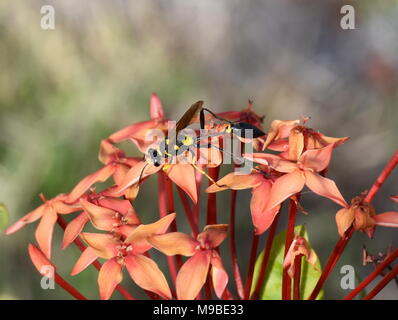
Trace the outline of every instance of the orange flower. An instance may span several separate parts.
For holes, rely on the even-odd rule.
[[[345,207],[347,204],[333,180],[324,177],[317,173],[326,169],[330,162],[334,145],[330,144],[324,148],[305,151],[299,158],[297,162],[286,160],[276,155],[261,153],[245,154],[245,158],[255,162],[267,165],[274,170],[284,174],[275,180],[271,189],[268,202],[265,210],[269,210],[277,206],[285,200],[301,191],[305,185],[312,191],[337,203]]]
[[[247,175],[240,175],[233,172],[228,174],[214,184],[207,188],[206,192],[210,193],[222,191],[227,189],[238,190],[252,188],[252,196],[250,206],[252,221],[255,228],[255,233],[259,235],[265,232],[270,226],[279,210],[280,206],[269,209],[267,209],[267,205],[273,182],[271,178],[267,177],[267,170],[266,166],[261,166]]]
[[[172,181],[187,193],[195,204],[197,201],[197,189],[195,175],[195,169],[189,164],[180,163],[174,164],[167,164],[157,167],[143,160],[139,162],[128,171],[116,189],[111,194],[115,196],[119,196],[129,188],[138,184],[140,180],[142,180],[159,171],[159,170],[163,170]]]
[[[76,275],[82,271],[99,257],[103,258],[108,260],[101,267],[98,278],[100,297],[105,300],[109,299],[117,285],[122,281],[123,276],[122,272],[125,265],[133,281],[139,286],[144,289],[155,293],[166,299],[171,299],[171,292],[167,282],[163,274],[155,262],[143,254],[152,247],[147,238],[156,234],[161,234],[165,232],[176,216],[172,213],[154,223],[146,225],[142,224],[129,233],[127,237],[123,240],[110,234],[82,233],[81,236],[88,246],[77,261],[72,271],[71,275]]]
[[[190,257],[179,270],[176,281],[177,293],[177,298],[183,300],[194,300],[206,281],[210,266],[211,264],[211,275],[216,295],[221,298],[228,282],[228,276],[223,266],[221,258],[215,249],[223,242],[227,234],[227,225],[219,224],[217,225],[209,225],[205,227],[203,232],[198,235],[196,239],[183,233],[178,232],[174,232],[161,235],[155,235],[147,239],[154,247],[168,256],[179,255],[189,256]]]
[[[358,196],[353,198],[349,207],[346,207],[339,210],[336,215],[336,222],[339,234],[343,237],[346,231],[352,226],[357,230],[366,231],[369,237],[372,239],[376,226],[391,227],[398,227],[398,212],[390,211],[377,214],[373,206],[369,203],[364,201],[364,196]],[[396,201],[393,195],[392,200]]]
[[[156,94],[152,94],[150,101],[150,110],[151,120],[137,123],[133,124],[122,129],[112,134],[108,139],[112,143],[118,143],[123,141],[130,140],[134,142],[137,146],[141,152],[145,152],[148,147],[156,141],[154,136],[154,140],[148,139],[147,134],[148,130],[153,129],[158,129],[164,131],[167,129],[167,121],[161,102]]]
[[[121,184],[125,176],[129,171],[133,167],[143,160],[141,158],[127,157],[123,151],[117,148],[114,144],[129,140],[133,141],[137,146],[141,152],[145,152],[148,147],[156,141],[149,139],[146,135],[149,130],[153,129],[166,130],[166,120],[164,116],[164,111],[161,103],[156,94],[151,94],[150,106],[151,120],[137,123],[124,128],[114,133],[106,139],[102,140],[100,146],[99,159],[105,166],[81,180],[73,189],[67,198],[67,202],[72,203],[78,199],[94,184],[98,182],[104,182],[113,175],[114,180],[117,185]],[[126,193],[128,196],[128,189]]]
[[[49,260],[51,256],[51,246],[54,227],[57,220],[57,214],[68,214],[82,209],[79,204],[66,204],[65,201],[68,195],[61,194],[47,201],[42,194],[40,195],[45,204],[43,204],[20,219],[15,223],[6,229],[5,233],[8,235],[17,231],[26,225],[40,219],[40,223],[36,229],[35,236],[40,248]]]
[[[375,214],[375,210],[371,204],[364,201],[364,196],[357,196],[351,200],[351,204],[349,207],[348,205],[341,209],[336,213],[336,223],[338,228],[339,236],[344,237],[345,232],[352,226],[357,230],[363,230],[361,231],[369,230],[373,228],[375,224],[374,218]]]
[[[267,136],[267,138],[263,146],[262,150],[268,149],[283,152],[279,155],[282,157],[294,161],[298,160],[302,153],[308,150],[322,148],[330,144],[334,144],[334,148],[344,143],[349,139],[348,137],[338,138],[329,137],[319,132],[305,126],[303,125],[308,121],[308,117],[302,120],[303,124],[300,124],[300,120],[274,120],[271,124],[271,128]]]
[[[63,250],[72,243],[83,229],[86,223],[91,220],[94,227],[100,230],[126,235],[135,227],[141,223],[140,220],[130,202],[131,201],[116,198],[103,196],[102,193],[97,194],[93,192],[85,197],[80,199],[80,205],[84,211],[68,223],[64,233],[62,248]]]

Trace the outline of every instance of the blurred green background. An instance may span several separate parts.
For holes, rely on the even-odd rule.
[[[10,222],[14,222],[40,204],[39,193],[43,192],[47,198],[69,191],[83,177],[101,167],[97,157],[99,142],[113,132],[131,123],[148,119],[149,96],[154,91],[160,96],[169,118],[175,119],[194,101],[203,99],[213,111],[239,110],[245,107],[248,98],[253,99],[255,112],[266,115],[264,129],[275,119],[294,119],[304,116],[311,116],[310,126],[330,136],[350,136],[351,140],[336,150],[330,173],[347,200],[370,187],[382,168],[397,147],[397,132],[398,2],[388,0],[332,1],[287,0],[242,2],[237,0],[209,1],[76,1],[0,0],[0,201],[6,204],[10,212]],[[0,299],[70,299],[61,289],[45,290],[40,289],[40,277],[27,256],[27,242],[34,242],[34,225],[30,225],[11,236],[0,235]],[[338,206],[311,193],[305,193],[302,198],[304,206],[310,214],[299,216],[299,222],[307,225],[311,242],[324,264],[337,239],[334,215]],[[326,298],[338,299],[346,294],[340,287],[340,266],[347,264],[354,265],[360,279],[372,270],[361,265],[362,244],[374,253],[385,250],[389,242],[398,245],[397,229],[378,228],[375,239],[371,241],[362,234],[355,235],[327,284]],[[60,251],[61,232],[57,227],[53,248],[54,260],[61,274],[91,298],[98,298],[97,272],[91,267],[75,278],[67,276],[79,255],[77,248]],[[238,223],[239,246],[238,251],[243,275],[246,274],[251,225],[248,209],[250,192],[243,192],[239,194]],[[136,208],[146,222],[154,221],[156,214],[155,178],[137,199]],[[395,172],[374,201],[378,212],[398,209],[387,197],[391,194],[398,194]],[[356,30],[340,29],[340,8],[345,4],[352,4],[356,11]],[[55,7],[55,30],[42,30],[40,26],[40,8],[47,4]],[[221,194],[218,208],[220,223],[228,222],[228,194]],[[398,298],[398,288],[392,282],[378,298],[394,299]],[[140,297],[126,273],[124,284]],[[132,145],[126,144],[129,153],[137,154]],[[164,270],[164,259],[154,252]],[[223,252],[227,253],[228,246],[225,242]],[[178,220],[182,229],[184,220]]]

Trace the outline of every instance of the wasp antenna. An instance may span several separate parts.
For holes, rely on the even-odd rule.
[[[139,179],[137,183],[137,185],[138,187],[140,183],[141,183],[144,171],[149,164],[148,162],[143,168],[140,174]]]

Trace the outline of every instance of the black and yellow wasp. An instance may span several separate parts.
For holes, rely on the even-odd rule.
[[[195,160],[195,154],[193,150],[196,148],[208,148],[213,147],[223,151],[222,149],[208,143],[206,144],[201,144],[201,140],[211,137],[220,136],[228,134],[234,134],[244,139],[246,130],[252,130],[251,138],[257,138],[266,134],[263,131],[255,126],[245,122],[234,122],[220,117],[208,109],[203,107],[203,101],[197,101],[183,115],[176,124],[174,137],[167,137],[160,142],[156,148],[149,148],[147,152],[146,159],[152,164],[157,167],[171,161],[175,157],[183,154],[188,151],[191,152]],[[205,130],[205,111],[212,115],[216,119],[226,124],[221,131],[214,132],[204,136],[194,137],[190,135],[181,134],[181,131],[194,122],[195,122],[199,114],[200,129]],[[195,165],[194,160],[191,165],[197,170],[208,177],[213,183],[214,181],[205,172]]]

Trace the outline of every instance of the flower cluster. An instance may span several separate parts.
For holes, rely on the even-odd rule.
[[[343,208],[337,212],[336,219],[339,236],[346,241],[352,229],[365,231],[372,237],[375,225],[398,227],[398,212],[387,212],[377,215],[366,193],[355,198],[348,204],[334,181],[326,177],[334,150],[346,142],[348,137],[332,138],[306,126],[308,119],[294,120],[276,120],[272,122],[268,133],[255,138],[239,137],[240,144],[250,143],[256,152],[242,153],[238,159],[254,164],[248,174],[238,174],[234,171],[219,179],[218,176],[223,157],[229,156],[222,149],[226,135],[228,125],[236,123],[261,130],[263,117],[253,112],[251,102],[245,110],[220,113],[205,118],[206,129],[214,133],[208,145],[190,144],[201,154],[216,161],[196,163],[195,157],[191,157],[191,162],[172,162],[153,163],[147,158],[148,149],[162,142],[156,136],[148,134],[153,130],[158,130],[168,137],[168,124],[162,104],[154,93],[150,102],[150,120],[133,124],[111,135],[100,143],[99,160],[103,165],[100,169],[81,180],[69,193],[58,195],[48,200],[42,195],[43,204],[20,219],[6,230],[7,234],[14,233],[27,224],[40,220],[35,235],[38,247],[30,245],[30,255],[36,266],[50,263],[53,232],[57,221],[64,230],[62,249],[66,249],[74,242],[83,252],[70,273],[75,276],[92,264],[99,269],[98,282],[101,299],[109,299],[117,288],[126,298],[132,298],[121,285],[124,266],[135,284],[142,288],[151,298],[158,297],[165,299],[194,299],[201,296],[203,287],[207,298],[212,298],[212,291],[220,299],[235,298],[228,286],[229,279],[219,247],[229,234],[231,238],[231,255],[237,292],[239,298],[249,298],[252,285],[253,263],[249,264],[249,274],[244,293],[234,250],[234,221],[229,224],[217,224],[215,193],[230,189],[236,195],[237,190],[252,189],[250,209],[255,239],[276,224],[283,202],[290,202],[289,217],[284,256],[284,298],[290,298],[289,286],[300,264],[296,262],[303,257],[312,265],[316,264],[317,256],[304,237],[293,234],[297,209],[303,210],[300,204],[300,194],[305,186],[317,195],[331,200]],[[158,176],[159,220],[146,224],[142,223],[139,209],[135,207],[135,199],[139,197],[141,185],[152,175]],[[173,194],[173,183],[178,191],[191,228],[191,234],[178,232],[176,220],[184,213],[176,213]],[[206,224],[201,233],[199,228],[200,206],[200,187],[203,175],[209,178]],[[174,288],[170,286],[165,275],[150,255],[152,248],[166,255]],[[128,157],[118,144],[124,141],[131,141],[144,157]],[[311,297],[315,298],[328,274],[323,274]],[[88,223],[98,232],[84,232]],[[256,243],[250,257],[252,263],[256,257]],[[101,189],[100,184],[107,181],[109,186]],[[104,263],[100,265],[98,259],[104,259]],[[216,120],[225,119],[225,124]],[[67,224],[63,216],[68,216]]]

